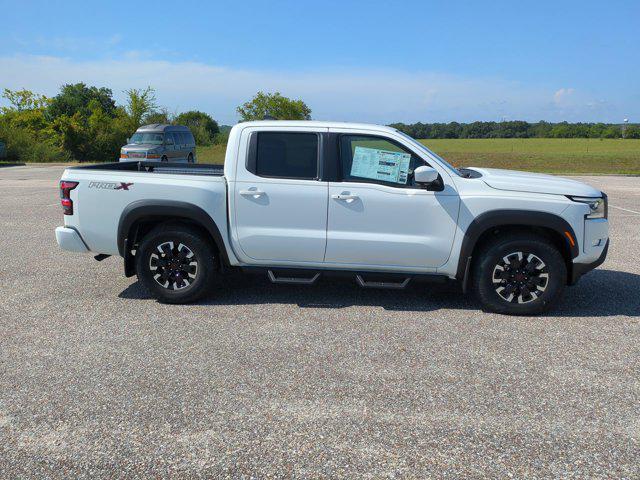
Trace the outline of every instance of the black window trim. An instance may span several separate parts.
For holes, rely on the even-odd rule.
[[[261,178],[295,180],[319,181],[322,177],[324,153],[323,142],[324,137],[322,132],[311,131],[273,130],[257,130],[250,133],[247,155],[245,166],[247,170],[254,175]],[[317,139],[316,166],[316,177],[297,177],[261,175],[257,173],[257,158],[258,136],[261,133],[305,134],[311,134],[316,135]]]
[[[401,184],[372,179],[349,179],[345,180],[343,171],[342,152],[342,141],[343,137],[365,137],[383,139],[395,145],[401,149],[410,153],[423,162],[425,166],[431,166],[430,163],[412,149],[392,138],[387,137],[380,134],[367,134],[354,132],[350,133],[342,132],[338,134],[337,149],[337,182],[341,182],[362,183],[380,185],[403,189],[411,188],[412,189],[419,189],[421,188],[415,185]]]

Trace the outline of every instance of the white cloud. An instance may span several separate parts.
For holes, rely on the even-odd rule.
[[[571,100],[574,95],[575,90],[572,88],[561,88],[555,92],[553,98],[555,103],[559,105],[565,104],[571,101]]]
[[[271,71],[231,68],[195,62],[180,62],[157,60],[142,52],[131,52],[117,59],[84,61],[52,56],[31,56],[23,55],[0,57],[0,88],[25,88],[48,95],[55,95],[62,84],[81,81],[93,85],[111,87],[117,100],[122,101],[124,89],[154,86],[159,102],[171,111],[198,109],[208,112],[221,122],[231,124],[238,120],[234,109],[258,91],[279,91],[284,95],[302,99],[312,108],[313,119],[360,121],[383,123],[393,122],[498,120],[504,117],[529,120],[608,120],[612,114],[610,104],[594,99],[567,103],[566,99],[574,96],[574,88],[563,88],[553,93],[546,88],[528,85],[497,78],[470,78],[436,73],[395,70],[329,69],[314,71]],[[600,106],[595,109],[586,103]]]

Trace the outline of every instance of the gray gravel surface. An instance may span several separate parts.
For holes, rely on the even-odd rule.
[[[588,177],[584,179],[609,193],[612,244],[607,262],[568,291],[559,309],[546,317],[524,318],[485,314],[453,287],[418,285],[401,292],[362,290],[348,280],[329,280],[311,288],[272,285],[262,278],[232,277],[208,299],[190,306],[161,305],[149,297],[135,280],[123,277],[121,259],[110,258],[98,264],[89,256],[59,251],[52,230],[63,222],[56,186],[62,167],[15,167],[0,169],[0,440],[0,478],[275,477],[438,477],[639,478],[640,472],[640,179],[632,177]]]

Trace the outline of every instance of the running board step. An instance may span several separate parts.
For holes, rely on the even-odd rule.
[[[273,283],[290,284],[307,285],[311,285],[315,283],[320,276],[320,273],[317,273],[311,277],[291,277],[283,276],[277,277],[275,273],[271,270],[268,270],[268,274],[269,280]]]
[[[397,289],[403,289],[407,286],[411,279],[411,277],[406,277],[403,281],[399,282],[385,281],[367,281],[360,275],[356,275],[356,280],[359,286],[366,288],[374,288]]]

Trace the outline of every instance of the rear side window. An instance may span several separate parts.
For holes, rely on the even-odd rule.
[[[251,151],[250,155],[255,155],[255,161],[249,161],[248,169],[257,175],[267,177],[302,179],[316,179],[318,175],[318,135],[313,133],[263,132],[258,132],[256,136],[255,154]]]

